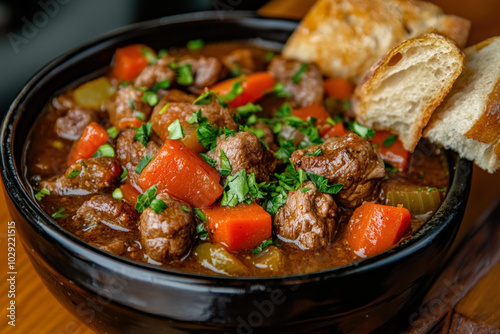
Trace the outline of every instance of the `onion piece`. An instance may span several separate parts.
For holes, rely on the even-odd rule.
[[[243,276],[248,275],[248,268],[239,260],[221,245],[208,243],[202,243],[196,247],[194,254],[197,256],[199,262],[202,266],[220,274],[231,276]]]

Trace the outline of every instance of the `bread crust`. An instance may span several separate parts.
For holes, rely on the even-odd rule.
[[[355,118],[361,123],[376,130],[387,130],[398,135],[405,149],[412,152],[418,143],[422,135],[423,130],[435,110],[452,88],[453,84],[460,74],[466,63],[466,59],[464,55],[452,40],[438,34],[430,33],[411,39],[404,41],[390,51],[366,72],[360,83],[356,88],[353,95],[352,102],[353,110]],[[391,67],[396,65],[393,61],[399,62],[401,58],[406,57],[406,51],[417,48],[428,46],[431,45],[442,52],[448,52],[456,66],[447,69],[452,72],[448,80],[434,92],[432,96],[424,96],[429,99],[422,108],[413,112],[416,120],[412,123],[404,119],[395,119],[385,123],[378,121],[379,115],[373,115],[373,103],[372,98],[375,90],[383,84],[385,78]],[[400,124],[408,122],[407,130],[403,131],[399,128],[394,126],[395,123]],[[423,78],[409,78],[413,82],[423,81]],[[405,89],[402,83],[400,89]],[[394,108],[399,107],[396,102]]]
[[[428,2],[413,0],[319,0],[307,14],[286,44],[283,50],[285,57],[297,59],[306,62],[315,62],[327,76],[344,78],[355,82],[382,56],[402,41],[429,32],[436,32],[454,39],[462,48],[465,44],[469,33],[470,24],[468,20],[452,15],[445,15],[439,7]]]

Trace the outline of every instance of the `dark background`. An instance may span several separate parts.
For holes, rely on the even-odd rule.
[[[50,61],[60,55],[117,28],[133,23],[165,16],[197,11],[215,10],[221,12],[239,10],[256,10],[269,0],[165,0],[161,1],[145,0],[9,0],[0,0],[0,120],[6,112],[17,94],[33,74]]]

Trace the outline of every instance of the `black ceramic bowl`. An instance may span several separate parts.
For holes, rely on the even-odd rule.
[[[200,330],[245,333],[265,331],[294,332],[302,331],[349,332],[392,331],[397,326],[407,327],[411,320],[409,316],[432,282],[456,234],[466,205],[471,175],[471,163],[449,153],[451,187],[442,205],[426,225],[413,238],[382,254],[342,267],[311,274],[277,278],[237,278],[211,277],[175,272],[119,258],[88,245],[62,229],[40,210],[24,177],[23,155],[29,131],[42,108],[57,91],[81,78],[106,67],[110,62],[115,48],[133,43],[144,43],[157,49],[177,45],[185,45],[187,40],[201,38],[207,41],[230,40],[244,40],[279,48],[287,39],[296,26],[296,22],[256,17],[248,13],[218,12],[169,17],[132,26],[84,46],[50,63],[27,84],[13,104],[3,122],[1,136],[2,175],[10,211],[31,261],[48,288],[67,309],[97,332],[118,333],[154,333],[162,331],[177,332]]]

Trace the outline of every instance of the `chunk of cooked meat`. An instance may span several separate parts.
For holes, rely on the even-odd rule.
[[[85,109],[79,107],[75,107],[68,110],[65,116],[62,116],[57,119],[55,125],[55,130],[57,135],[65,139],[72,140],[76,140],[80,137],[84,130],[87,125],[93,121],[97,121],[98,119],[96,114],[93,110]]]
[[[306,64],[307,68],[304,73],[303,72],[297,84],[293,82],[293,77],[299,70],[304,63],[302,63],[296,60],[288,59],[279,56],[275,56],[271,62],[268,68],[269,71],[277,81],[282,83],[285,89],[291,96],[291,103],[294,108],[300,108],[308,106],[314,103],[322,103],[324,92],[322,75],[318,67],[313,63]]]
[[[175,78],[175,71],[170,68],[169,64],[174,61],[173,57],[166,56],[160,59],[155,63],[144,68],[141,72],[136,78],[134,82],[134,86],[139,87],[146,87],[150,88],[155,86],[158,83],[169,79],[172,83]]]
[[[154,261],[165,263],[179,258],[183,255],[190,249],[193,239],[193,235],[195,228],[195,219],[190,205],[167,194],[167,193],[157,195],[157,199],[163,200],[168,207],[158,214],[152,208],[148,208],[141,214],[140,219],[139,228],[141,236],[141,240],[144,246],[146,254]],[[187,208],[187,212],[182,208]]]
[[[126,128],[120,132],[116,142],[116,157],[120,164],[128,169],[128,175],[132,184],[134,185],[138,185],[138,179],[139,175],[135,172],[135,170],[141,159],[148,153],[153,156],[157,153],[160,148],[160,144],[155,141],[153,135],[151,140],[149,141],[146,148],[141,142],[134,139],[136,132],[136,128]]]
[[[377,196],[377,189],[379,182],[385,175],[385,171],[383,162],[377,150],[373,148],[369,141],[360,137],[353,133],[337,138],[331,138],[320,145],[311,147],[307,149],[295,151],[290,159],[297,169],[301,168],[305,171],[314,173],[323,176],[327,179],[329,184],[334,184],[339,183],[343,184],[343,188],[335,197],[338,203],[347,208],[355,208],[367,200],[371,200],[373,196]],[[323,152],[317,156],[304,154],[314,152],[318,147]]]
[[[108,103],[107,108],[110,120],[113,125],[119,128],[123,127],[123,122],[130,121],[134,121],[136,118],[136,113],[140,112],[144,114],[146,120],[148,119],[152,109],[147,102],[141,100],[144,93],[140,90],[135,89],[132,85],[121,88],[116,92],[115,92]]]
[[[164,140],[168,138],[168,126],[177,119],[185,126],[187,120],[195,111],[202,110],[202,116],[207,118],[210,123],[222,128],[226,127],[232,130],[237,130],[238,127],[233,118],[235,110],[231,108],[224,108],[216,98],[212,98],[211,102],[203,105],[193,105],[195,98],[190,95],[177,91],[178,93],[170,93],[163,97],[154,109],[151,117],[152,127],[155,132]],[[167,109],[163,108],[168,104]]]
[[[178,62],[178,66],[183,66],[187,64],[191,65],[191,72],[192,72],[194,81],[193,84],[188,86],[188,90],[194,93],[198,94],[202,92],[205,87],[209,87],[225,76],[225,72],[223,67],[221,63],[217,58],[211,57],[187,55],[181,58]]]
[[[332,196],[332,195],[318,191],[315,186],[310,180],[303,183],[298,190],[289,192],[286,202],[278,211],[274,220],[274,231],[281,240],[294,243],[302,249],[313,249],[325,246],[331,242],[336,234],[337,224],[339,217],[338,208]],[[306,188],[311,188],[304,192],[301,191]]]
[[[76,220],[85,222],[89,225],[94,224],[103,224],[118,231],[127,232],[136,229],[138,225],[139,215],[135,208],[123,201],[115,199],[110,195],[95,195],[83,203],[77,211],[75,217]]]
[[[264,55],[262,51],[254,49],[239,48],[233,51],[222,58],[222,62],[226,68],[234,74],[236,74],[239,72],[242,74],[250,74],[257,71],[261,71],[265,69],[265,64],[266,64]]]
[[[250,132],[238,132],[233,136],[225,138],[225,134],[216,139],[216,149],[212,152],[208,152],[207,155],[216,161],[216,166],[217,170],[221,170],[221,150],[225,153],[231,166],[231,176],[244,169],[245,169],[247,174],[256,173],[256,182],[268,181],[278,163],[273,154],[264,147],[257,136]]]
[[[121,168],[117,161],[113,158],[103,157],[99,157],[79,161],[68,168],[64,175],[47,180],[41,182],[41,186],[49,190],[51,194],[64,195],[80,195],[105,192],[112,190],[115,185],[117,179],[121,173]]]

